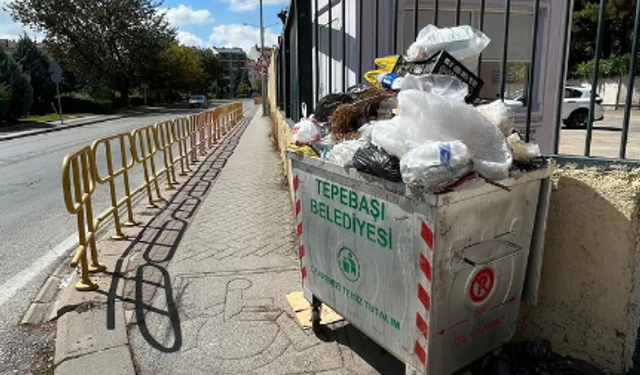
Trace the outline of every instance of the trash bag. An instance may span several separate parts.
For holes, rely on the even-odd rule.
[[[402,158],[410,148],[406,142],[445,141],[459,140],[467,146],[476,170],[485,178],[491,180],[501,180],[507,178],[512,162],[512,156],[504,136],[497,127],[472,106],[468,105],[463,102],[428,92],[416,90],[403,90],[398,95],[399,105],[398,110],[399,114],[392,120],[380,122],[375,126],[372,138],[374,143],[379,145],[395,156]],[[381,132],[390,139],[383,140]]]
[[[377,122],[371,122],[361,126],[358,130],[359,134],[360,132],[360,137],[359,139],[367,142],[371,142],[373,129],[376,123]]]
[[[398,182],[402,181],[399,164],[399,159],[380,148],[372,144],[367,144],[367,145],[358,149],[355,153],[353,159],[353,166],[359,171],[366,173],[389,180],[389,181]]]
[[[539,339],[539,340],[519,342],[506,344],[501,351],[492,361],[488,373],[494,375],[604,375],[604,372],[588,362],[568,357],[562,357],[552,352],[551,343],[546,340]]]
[[[320,130],[313,121],[307,119],[303,119],[292,127],[293,139],[296,144],[308,144],[317,142],[321,140],[322,134]]]
[[[400,129],[399,122],[399,117],[395,117],[391,119],[383,121],[379,121],[374,124],[371,134],[372,143],[382,148],[391,154],[401,159],[410,149],[407,141],[412,141],[406,134],[405,129]]]
[[[347,103],[351,103],[354,99],[352,95],[344,93],[336,93],[332,94],[329,94],[325,96],[317,103],[315,111],[314,116],[319,122],[327,122],[329,118],[338,107],[343,104]]]
[[[400,162],[400,168],[403,181],[409,185],[416,186],[422,186],[429,191],[437,191],[447,187],[455,182],[462,177],[473,171],[473,167],[467,147],[461,141],[441,142],[435,142],[427,141],[422,144],[411,149],[407,154],[403,156]]]
[[[401,90],[420,90],[463,102],[468,94],[469,86],[455,77],[446,75],[424,75],[418,76],[410,74],[407,74],[402,82]]]
[[[518,133],[514,133],[507,137],[507,141],[512,151],[513,157],[515,161],[523,163],[528,163],[537,158],[541,156],[540,148],[537,144],[531,143],[527,143],[523,141]]]
[[[311,147],[307,145],[298,145],[294,143],[290,143],[287,147],[288,150],[291,151],[301,154],[305,156],[317,157],[318,156],[318,152]]]
[[[506,137],[513,133],[514,123],[514,111],[500,100],[497,100],[493,102],[485,105],[476,106],[476,109],[501,130],[502,134]]]
[[[355,154],[357,150],[365,146],[366,146],[367,142],[362,140],[349,140],[336,145],[335,145],[327,155],[327,160],[333,163],[343,166],[348,167],[353,165],[353,159]]]
[[[407,51],[408,58],[412,60],[424,60],[441,51],[446,51],[463,64],[469,69],[473,71],[477,68],[478,57],[491,41],[484,33],[467,25],[449,28],[439,28],[433,25],[428,25],[420,31],[415,42],[411,44]]]
[[[398,54],[393,56],[379,57],[374,60],[374,63],[377,69],[370,71],[366,72],[364,75],[365,80],[374,87],[378,88],[382,88],[381,84],[378,77],[387,73],[391,73],[395,66],[400,56]]]

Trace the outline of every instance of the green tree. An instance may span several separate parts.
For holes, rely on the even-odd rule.
[[[249,96],[250,88],[251,90],[250,85],[249,85],[245,83],[241,83],[238,87],[236,91],[236,97],[239,98],[245,98]]]
[[[29,76],[23,73],[19,65],[8,55],[4,51],[0,49],[0,84],[5,86],[11,94],[10,107],[9,106],[8,117],[11,119],[17,119],[28,113],[32,103],[33,97],[33,91],[30,82]]]
[[[43,114],[51,110],[50,104],[55,98],[55,84],[52,80],[49,70],[49,59],[44,53],[37,49],[36,45],[27,35],[23,35],[18,42],[16,48],[13,52],[13,58],[22,68],[23,72],[29,75],[32,88],[33,88],[33,103],[31,109],[31,113],[36,113]]]
[[[73,71],[78,78],[94,87],[104,85],[120,92],[123,101],[127,104],[130,91],[144,81],[146,76],[158,63],[157,57],[175,38],[175,29],[171,28],[164,16],[159,10],[156,0],[13,0],[7,6],[14,20],[45,32],[47,47],[63,66]]]
[[[253,87],[256,92],[261,93],[262,91],[262,80],[260,79],[256,80],[255,80],[253,84]]]
[[[213,91],[222,75],[222,68],[220,62],[211,49],[198,49],[198,55],[203,72],[203,84],[200,92],[209,92]]]
[[[203,83],[205,80],[205,75],[198,52],[189,47],[181,46],[175,42],[160,54],[161,67],[163,74],[163,82],[167,89],[183,93],[202,93]]]
[[[4,84],[0,83],[0,123],[1,123],[7,120],[10,106],[11,98],[11,92],[9,88]]]

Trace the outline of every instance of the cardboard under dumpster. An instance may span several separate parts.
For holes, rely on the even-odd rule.
[[[433,195],[377,178],[315,158],[289,153],[294,173],[295,209],[304,296],[317,308],[319,300],[331,307],[370,338],[407,365],[407,373],[451,374],[498,348],[513,337],[527,274],[527,291],[535,295],[539,273],[552,166],[548,165],[500,182],[511,190],[487,184],[444,194]]]

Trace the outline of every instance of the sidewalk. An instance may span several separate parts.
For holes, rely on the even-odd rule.
[[[83,297],[86,301],[59,319],[56,349],[56,374],[88,374],[95,373],[134,374],[167,374],[405,374],[404,365],[345,322],[325,326],[317,336],[310,330],[303,330],[286,300],[286,294],[301,290],[292,207],[282,172],[282,164],[272,145],[269,119],[256,115],[251,121],[238,125],[198,168],[160,211],[152,217],[122,255],[105,260],[114,277],[110,284],[98,281],[102,292],[95,292],[109,300],[105,305],[88,304],[93,297]],[[124,335],[125,320],[128,336]]]
[[[281,162],[272,147],[269,132],[269,120],[256,116],[250,123],[239,144],[201,204],[166,271],[173,291],[173,301],[167,293],[157,292],[143,318],[130,328],[131,347],[139,374],[354,374],[379,374],[366,362],[376,363],[387,374],[404,373],[404,368],[390,355],[380,356],[380,349],[344,323],[326,329],[318,338],[310,331],[302,331],[284,296],[301,288],[291,203],[283,181]]]

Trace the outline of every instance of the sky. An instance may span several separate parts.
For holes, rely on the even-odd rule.
[[[260,43],[259,12],[259,0],[165,0],[160,6],[160,10],[164,13],[171,25],[177,29],[177,38],[180,43],[187,46],[208,47],[218,46],[231,47],[239,47],[248,51],[251,46]],[[283,27],[276,15],[290,4],[290,0],[263,0],[263,6],[265,33],[265,45],[269,46],[277,44],[277,37]],[[44,36],[12,20],[10,14],[2,8],[10,0],[0,0],[0,39],[16,39],[25,32],[30,36],[40,41]]]

